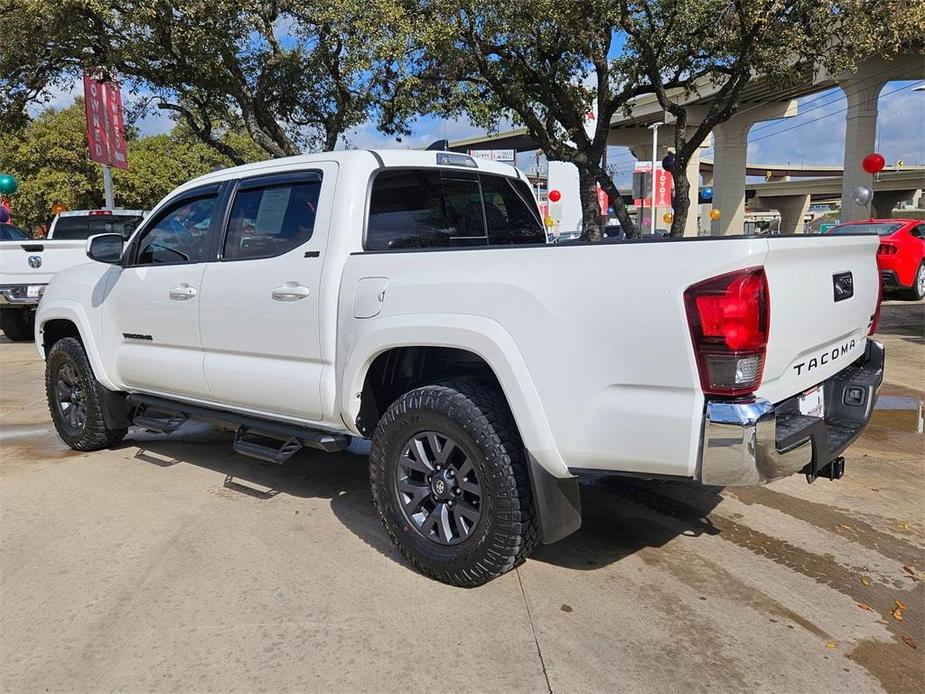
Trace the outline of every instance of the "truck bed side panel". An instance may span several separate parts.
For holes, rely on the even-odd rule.
[[[368,337],[387,319],[394,326],[394,317],[405,316],[410,324],[437,314],[489,318],[509,333],[528,368],[558,450],[568,467],[621,470],[655,474],[692,476],[695,470],[703,404],[683,302],[683,289],[701,279],[740,268],[761,265],[768,251],[766,239],[742,239],[714,241],[435,251],[357,253],[349,257],[340,289],[338,363],[358,363],[353,346],[375,342]],[[351,305],[361,278],[387,278],[388,284],[380,316],[356,319]],[[515,419],[528,416],[515,408]]]

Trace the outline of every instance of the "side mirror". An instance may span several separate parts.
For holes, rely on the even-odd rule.
[[[117,233],[107,233],[92,236],[88,238],[86,248],[86,254],[92,260],[99,262],[111,264],[119,264],[122,255],[124,240],[121,234]]]

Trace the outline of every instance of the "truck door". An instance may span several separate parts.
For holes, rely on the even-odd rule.
[[[198,321],[203,271],[206,262],[215,257],[215,245],[219,222],[217,212],[219,185],[187,192],[168,205],[142,229],[128,250],[128,260],[107,291],[102,331],[110,373],[114,373],[127,389],[207,399],[209,394],[202,368],[203,356]]]
[[[208,265],[204,274],[200,318],[206,380],[216,402],[256,412],[310,420],[321,420],[321,380],[323,365],[319,327],[320,283],[337,171],[336,163],[313,163],[309,170],[240,180],[232,194],[218,262]]]

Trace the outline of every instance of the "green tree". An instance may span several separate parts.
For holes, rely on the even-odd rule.
[[[26,125],[0,138],[0,170],[14,174],[19,183],[19,190],[11,197],[14,222],[30,229],[51,219],[51,206],[60,203],[71,209],[90,209],[103,207],[102,167],[88,158],[85,130],[86,123],[82,99],[62,110],[48,109]],[[114,169],[115,202],[118,207],[150,209],[172,189],[193,177],[207,173],[214,168],[230,166],[233,162],[191,134],[182,126],[176,126],[170,134],[142,137],[129,132],[128,153],[129,170]],[[233,134],[225,137],[247,160],[259,160],[266,155],[245,135]]]
[[[15,96],[4,115],[9,122],[20,118],[25,104],[40,97],[46,87],[76,77],[84,67],[123,77],[131,89],[148,96],[149,103],[175,113],[197,137],[235,162],[245,158],[222,134],[236,130],[245,131],[268,156],[296,155],[303,149],[332,149],[349,129],[373,119],[387,132],[401,131],[410,106],[407,64],[409,36],[415,27],[414,14],[405,11],[400,0],[124,0],[114,3],[91,0],[11,0],[19,37],[0,53],[0,87]]]

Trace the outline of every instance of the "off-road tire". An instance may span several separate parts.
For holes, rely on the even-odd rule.
[[[9,340],[19,342],[34,340],[35,313],[31,309],[18,309],[6,309],[0,310],[0,327]]]
[[[72,449],[80,451],[94,451],[108,448],[122,440],[128,429],[111,429],[107,427],[103,416],[102,405],[96,381],[82,344],[77,339],[68,337],[60,340],[53,345],[46,360],[45,383],[47,400],[51,416],[59,437]],[[86,413],[84,424],[75,430],[65,420],[57,399],[57,383],[59,372],[64,366],[70,366],[76,375],[84,398]]]
[[[913,278],[913,281],[911,287],[903,291],[902,295],[904,299],[912,301],[919,301],[925,298],[925,292],[920,278],[925,274],[925,262],[922,262],[917,269],[917,271]]]
[[[423,574],[450,585],[465,587],[479,586],[517,566],[535,548],[539,540],[523,443],[503,395],[496,387],[468,381],[452,381],[418,388],[405,394],[390,406],[379,422],[374,435],[370,463],[370,482],[375,505],[387,533],[409,563]],[[394,479],[396,464],[408,439],[421,431],[433,431],[450,436],[469,453],[484,491],[480,520],[470,536],[459,544],[445,546],[427,539],[411,526],[402,509]]]

